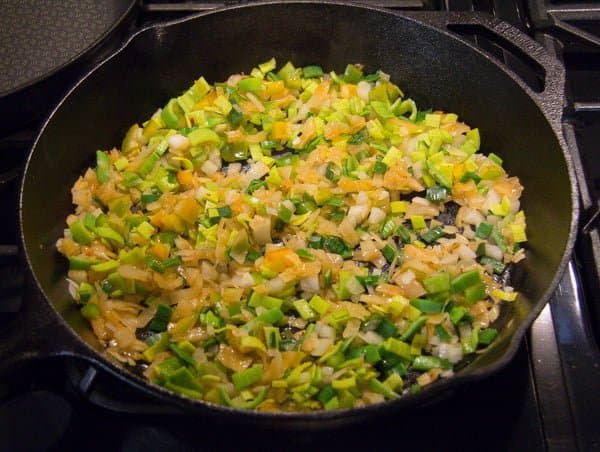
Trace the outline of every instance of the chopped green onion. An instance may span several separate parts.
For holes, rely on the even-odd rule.
[[[320,391],[317,396],[317,400],[321,402],[324,405],[333,398],[336,394],[336,392],[331,385],[332,384],[328,384],[323,387]]]
[[[383,345],[384,350],[392,353],[402,358],[410,360],[412,358],[411,351],[411,346],[404,342],[392,337],[386,339]]]
[[[162,194],[160,193],[145,193],[141,195],[141,199],[140,199],[143,204],[148,204],[156,201],[159,200]]]
[[[456,325],[457,324],[467,315],[467,310],[465,307],[461,306],[455,306],[450,309],[449,315],[451,322]]]
[[[309,302],[309,306],[320,315],[324,314],[331,308],[331,303],[318,295],[314,295]]]
[[[264,149],[271,149],[275,148],[279,146],[279,143],[276,141],[268,140],[260,142],[260,146]]]
[[[452,368],[452,365],[446,360],[433,356],[428,356],[422,355],[416,357],[412,364],[413,369],[422,371],[426,371],[435,368],[448,369]]]
[[[311,66],[306,66],[302,68],[303,76],[305,78],[316,78],[320,77],[324,75],[324,73],[321,67],[317,65],[309,65]]]
[[[180,359],[187,364],[195,367],[196,363],[192,356],[193,351],[191,353],[183,347],[174,343],[169,344],[169,349]]]
[[[396,233],[402,242],[406,244],[411,242],[411,238],[409,230],[405,227],[401,225],[397,227],[396,232]]]
[[[476,236],[483,239],[487,239],[490,235],[491,234],[493,229],[493,225],[489,223],[485,222],[481,222],[477,227],[475,233]]]
[[[473,303],[476,301],[482,300],[487,297],[486,288],[485,284],[483,282],[479,282],[466,288],[464,292],[466,301],[469,303]]]
[[[313,261],[316,259],[314,255],[309,251],[307,249],[301,248],[296,250],[296,254],[302,258],[306,260]]]
[[[424,229],[426,226],[425,220],[423,216],[419,215],[414,215],[410,217],[410,219],[413,229]]]
[[[389,263],[392,263],[393,261],[396,257],[397,253],[396,249],[389,245],[385,245],[382,250],[381,249],[382,254]]]
[[[369,386],[371,390],[382,395],[388,399],[394,399],[400,396],[385,384],[380,381],[376,378],[371,379],[369,382]]]
[[[376,331],[380,335],[385,338],[393,337],[397,335],[399,330],[394,324],[387,319],[383,318],[380,323]]]
[[[435,242],[444,235],[443,229],[441,226],[437,226],[427,231],[420,236],[422,240],[428,244],[434,243]]]
[[[445,202],[448,197],[448,192],[447,188],[443,186],[439,186],[435,185],[436,186],[429,187],[426,191],[426,199],[432,202],[437,203]]]
[[[504,263],[497,260],[489,257],[487,256],[483,256],[480,260],[481,265],[485,266],[490,265],[492,268],[493,273],[498,274],[502,274],[507,266]]]
[[[138,175],[138,174],[131,172],[126,172],[124,173],[123,174],[123,184],[125,188],[131,188],[136,187],[143,183],[143,181]]]
[[[252,385],[258,382],[262,379],[263,369],[263,365],[255,365],[249,368],[232,374],[232,381],[236,390],[240,390]]]
[[[373,165],[370,171],[374,174],[385,174],[389,168],[387,164],[380,160],[376,160]]]
[[[418,298],[410,300],[410,304],[417,309],[422,312],[429,313],[438,313],[443,311],[443,303],[442,303],[429,299]]]
[[[171,231],[163,231],[158,233],[157,238],[159,242],[160,243],[164,243],[169,245],[172,246],[174,245],[175,239],[177,236],[177,234]]]
[[[343,389],[351,389],[356,387],[356,378],[353,376],[352,376],[342,379],[332,380],[331,384],[333,388],[338,390]]]
[[[332,162],[329,162],[327,165],[325,175],[327,179],[334,183],[340,180],[340,172],[339,167]]]
[[[157,354],[168,350],[170,342],[169,334],[165,332],[166,333],[158,333],[158,339],[145,350],[142,355],[147,362],[152,362]]]
[[[77,220],[70,225],[69,228],[71,235],[74,241],[80,244],[85,245],[89,245],[93,240],[96,235],[85,227],[83,220]]]
[[[308,246],[309,248],[318,249],[322,249],[324,246],[324,239],[321,235],[317,234],[312,234],[308,239]]]
[[[262,257],[262,254],[258,251],[253,249],[249,249],[247,253],[246,258],[247,261],[252,262],[256,261],[258,258]]]
[[[232,211],[230,207],[228,206],[223,206],[217,208],[218,213],[221,218],[232,218]]]
[[[356,279],[365,287],[370,286],[374,286],[378,284],[380,280],[380,277],[376,275],[369,275],[365,276],[356,276]]]
[[[292,211],[283,205],[281,205],[279,209],[277,217],[282,221],[285,223],[289,223],[291,220],[293,214]]]
[[[85,303],[87,303],[89,300],[91,296],[95,291],[95,287],[90,284],[86,282],[82,282],[78,288],[78,292],[79,300]]]
[[[281,308],[283,301],[283,299],[270,296],[253,292],[248,301],[248,306],[253,307],[263,307],[268,309],[277,308]]]
[[[420,316],[413,322],[409,326],[404,333],[400,336],[400,340],[405,342],[412,340],[415,334],[420,331],[425,324],[427,320],[427,316]]]
[[[494,230],[491,235],[492,239],[504,254],[507,251],[507,247],[505,242],[502,236],[498,231]]]
[[[69,268],[72,270],[86,270],[96,263],[97,262],[90,259],[74,256],[70,257],[69,258]]]
[[[161,156],[156,153],[157,152],[153,152],[145,158],[140,165],[137,172],[143,178],[147,177],[150,173],[158,161],[160,160]]]
[[[80,314],[81,312],[82,316],[89,320],[99,319],[101,313],[100,312],[99,306],[95,303],[87,302],[80,310]]]
[[[276,308],[272,308],[256,317],[256,321],[271,325],[275,324],[279,322],[283,319],[284,315],[280,309]]]
[[[481,177],[477,174],[473,172],[465,172],[461,178],[460,181],[461,183],[465,183],[469,181],[469,180],[473,180],[476,184],[480,182],[481,181]]]
[[[451,339],[450,335],[441,324],[439,324],[435,326],[435,332],[438,337],[443,341],[447,341]]]
[[[103,291],[107,294],[110,294],[113,290],[114,289],[113,285],[110,281],[106,280],[103,280],[101,283],[101,287]]]
[[[350,360],[359,357],[364,357],[365,361],[372,365],[375,364],[381,360],[381,356],[378,350],[379,347],[373,344],[370,344],[362,346],[356,347],[348,351],[347,356]]]
[[[348,83],[357,83],[363,78],[363,73],[361,69],[357,66],[352,64],[348,64],[344,72],[344,81]]]
[[[354,145],[358,145],[362,143],[363,143],[366,138],[364,134],[359,132],[351,136],[348,140],[348,144]]]
[[[480,331],[478,337],[478,343],[481,345],[488,345],[492,343],[498,335],[498,331],[496,329],[492,328],[487,328]]]
[[[202,394],[202,387],[190,371],[190,370],[184,367],[181,367],[170,374],[164,386],[169,389],[187,396],[197,399],[201,398]]]
[[[263,180],[257,179],[253,179],[248,186],[245,192],[251,195],[257,190],[262,187],[266,187],[267,185],[265,181]]]
[[[474,269],[463,273],[455,277],[451,280],[450,285],[452,289],[455,293],[463,291],[469,287],[481,282],[481,277],[478,269]]]
[[[265,326],[263,329],[265,337],[265,341],[268,349],[276,350],[279,348],[279,344],[281,339],[279,328],[270,326]]]
[[[147,254],[144,259],[146,266],[159,273],[165,273],[168,268],[178,266],[182,264],[182,260],[180,256],[168,258],[162,261],[155,256],[151,254]]]
[[[340,255],[346,259],[352,256],[352,251],[349,247],[344,240],[336,236],[326,236],[323,241],[323,247],[326,251]]]
[[[340,207],[344,206],[344,201],[342,198],[336,197],[330,197],[330,198],[326,200],[323,204],[324,205],[335,207]]]
[[[111,164],[108,156],[105,152],[98,150],[96,153],[97,164],[96,168],[96,172],[98,181],[102,184],[106,183],[110,178],[110,170]]]
[[[434,274],[427,277],[423,280],[423,285],[429,294],[433,294],[448,291],[450,288],[450,279],[448,273],[442,272],[440,273]]]
[[[393,219],[389,218],[391,219],[386,220],[381,226],[379,230],[379,232],[383,239],[387,239],[394,232],[396,228],[396,224]]]
[[[304,299],[295,300],[292,304],[296,310],[304,320],[311,320],[315,318],[316,314],[310,306],[308,302]]]
[[[162,332],[166,330],[172,314],[172,308],[165,304],[159,303],[155,314],[153,318],[149,324],[149,329],[156,332]]]
[[[89,268],[95,272],[101,273],[103,272],[107,272],[115,269],[119,267],[120,264],[119,261],[113,260],[110,260],[102,262],[93,265]]]
[[[258,393],[254,399],[244,401],[232,400],[229,397],[229,396],[223,387],[219,387],[219,394],[223,403],[228,406],[239,409],[250,410],[254,409],[260,405],[264,400],[266,396],[267,392],[267,388],[263,387]]]
[[[497,155],[493,153],[489,153],[488,158],[492,161],[498,165],[502,166],[503,160]]]
[[[331,287],[331,283],[332,275],[331,269],[327,269],[324,274],[324,284],[325,288],[327,288]]]
[[[232,108],[227,116],[227,119],[232,126],[235,127],[239,127],[244,117],[243,113],[239,111],[235,106],[234,108]]]
[[[259,91],[261,89],[262,81],[260,78],[253,77],[249,77],[239,80],[238,87],[239,91],[244,92],[250,91],[253,92]]]

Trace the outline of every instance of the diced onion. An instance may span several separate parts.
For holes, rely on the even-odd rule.
[[[369,215],[368,222],[371,224],[378,224],[382,222],[385,218],[386,214],[385,213],[382,209],[375,207],[370,210],[371,211]]]
[[[360,81],[357,85],[357,93],[360,98],[366,102],[370,101],[369,100],[369,93],[371,90],[371,86],[368,82],[364,81]]]
[[[503,253],[501,249],[498,246],[490,244],[485,244],[485,254],[490,257],[499,261],[503,261]]]
[[[366,332],[358,335],[365,342],[369,344],[379,344],[383,343],[383,337],[377,333],[373,331],[368,331]]]
[[[190,145],[189,139],[181,134],[172,134],[168,139],[169,148],[173,151],[178,152],[182,152],[186,150]]]
[[[452,344],[448,343],[440,343],[438,351],[438,357],[445,359],[454,364],[458,362],[463,359],[463,354],[462,345],[459,343]]]
[[[315,326],[315,330],[318,336],[322,338],[334,338],[336,333],[335,328],[322,322],[317,322]]]

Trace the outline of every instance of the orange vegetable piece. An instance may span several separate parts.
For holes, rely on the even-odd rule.
[[[288,268],[297,266],[301,264],[301,261],[298,255],[292,250],[288,248],[277,248],[266,253],[264,257],[264,265],[269,269],[276,272],[282,272]]]
[[[266,87],[266,93],[270,96],[278,95],[284,93],[286,90],[285,85],[283,80],[278,80],[276,81],[267,82],[265,83]]]
[[[175,206],[174,211],[178,216],[188,223],[193,224],[196,220],[200,211],[200,207],[198,203],[191,197],[180,199]]]
[[[338,182],[338,186],[345,192],[352,192],[369,191],[374,189],[374,186],[371,180],[354,180],[344,177]]]
[[[179,171],[178,171],[176,176],[179,183],[187,187],[191,187],[193,184],[193,171],[191,170],[181,170]]]
[[[165,214],[162,219],[161,229],[164,230],[173,231],[182,234],[185,232],[185,225],[182,220],[178,215],[174,214]]]
[[[277,140],[282,140],[282,141],[286,140],[290,137],[291,133],[291,124],[287,121],[276,121],[272,123],[271,135],[272,139]]]
[[[167,245],[163,243],[156,243],[148,249],[148,252],[153,255],[162,260],[168,259],[169,255],[170,247]]]
[[[356,97],[357,95],[357,86],[354,84],[344,84],[340,86],[340,96],[343,98],[349,98]]]

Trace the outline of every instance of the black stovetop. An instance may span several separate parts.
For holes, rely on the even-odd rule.
[[[149,400],[104,373],[82,363],[59,359],[25,364],[0,381],[0,450],[126,450],[305,449],[371,448],[388,450],[411,447],[423,450],[485,449],[490,450],[600,450],[600,434],[594,413],[600,409],[600,311],[598,301],[600,250],[598,203],[600,196],[600,164],[594,153],[600,130],[600,37],[600,8],[594,3],[542,0],[381,0],[367,3],[401,9],[488,11],[529,33],[566,64],[568,104],[563,130],[572,151],[580,184],[584,231],[579,235],[577,251],[549,304],[534,323],[513,362],[491,377],[463,387],[444,399],[403,416],[380,418],[348,428],[321,432],[277,431],[242,425],[221,425],[210,419],[186,416]],[[18,130],[0,131],[0,205],[3,211],[0,234],[0,327],[17,319],[27,298],[38,295],[18,257],[17,197],[19,173],[46,110]],[[140,3],[133,28],[161,22],[217,6],[247,1],[145,0]],[[476,36],[472,40],[520,72],[520,65]],[[86,61],[73,68],[64,79],[64,90],[94,62]],[[107,49],[121,41],[123,35],[103,43]]]

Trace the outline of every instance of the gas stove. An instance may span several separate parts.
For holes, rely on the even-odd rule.
[[[400,417],[381,418],[349,428],[323,432],[276,431],[244,425],[223,425],[207,418],[190,417],[121,385],[105,372],[78,361],[58,359],[24,363],[0,381],[0,450],[168,450],[261,449],[283,445],[286,449],[374,448],[416,447],[427,450],[484,448],[494,450],[600,450],[600,435],[594,414],[600,407],[600,308],[598,290],[600,283],[600,164],[595,154],[600,128],[600,6],[596,3],[541,0],[378,0],[361,2],[397,10],[481,11],[492,14],[529,34],[566,65],[567,74],[567,100],[563,131],[572,153],[581,193],[582,220],[575,254],[550,301],[531,328],[513,361],[492,377],[473,383],[444,399]],[[89,54],[61,70],[53,83],[55,90],[43,107],[31,113],[19,127],[0,128],[0,203],[4,212],[0,230],[0,329],[18,317],[28,297],[40,296],[28,276],[19,252],[17,205],[19,179],[32,142],[53,104],[75,81],[137,29],[214,8],[250,1],[143,0],[136,5],[125,25],[108,36]],[[533,85],[537,76],[518,60],[482,36],[472,35],[466,37],[506,64]]]

